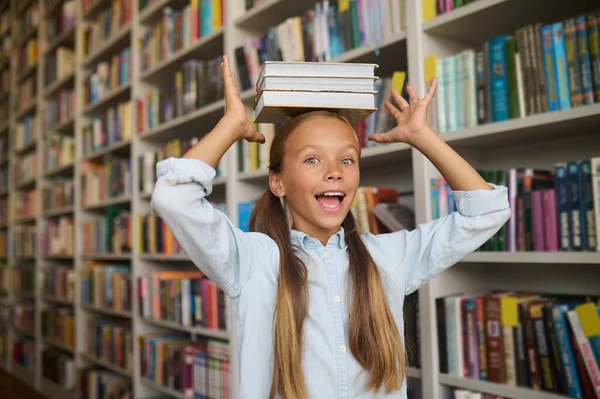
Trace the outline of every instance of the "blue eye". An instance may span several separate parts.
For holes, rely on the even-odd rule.
[[[354,160],[351,158],[347,158],[343,160],[342,163],[346,165],[349,165],[354,163]]]

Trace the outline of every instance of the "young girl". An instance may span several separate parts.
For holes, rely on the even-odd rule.
[[[352,126],[342,117],[326,111],[315,111],[293,118],[276,135],[270,149],[269,188],[257,202],[251,217],[251,232],[245,233],[235,227],[226,216],[213,208],[206,198],[211,192],[216,165],[229,147],[239,139],[264,143],[265,138],[252,127],[238,93],[228,59],[224,56],[223,69],[226,105],[225,115],[209,133],[180,159],[170,158],[157,163],[158,178],[152,197],[152,208],[166,223],[197,267],[233,300],[240,376],[240,398],[284,398],[289,399],[328,398],[406,398],[403,328],[403,301],[406,296],[488,240],[507,220],[510,214],[506,188],[486,183],[471,166],[439,138],[426,123],[426,113],[435,91],[435,81],[421,100],[409,87],[410,105],[393,90],[392,95],[400,109],[389,103],[384,104],[398,122],[395,129],[369,137],[376,142],[403,142],[414,146],[436,166],[453,190],[457,211],[444,218],[420,225],[416,230],[377,235],[358,233],[350,208],[359,184],[360,144]]]

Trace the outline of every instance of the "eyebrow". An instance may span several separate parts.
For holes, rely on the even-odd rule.
[[[301,148],[298,152],[299,153],[305,152],[306,151],[310,149],[322,150],[324,148],[322,147],[317,145],[313,145],[309,144]],[[349,144],[344,147],[343,146],[343,150],[350,149],[348,148],[356,150],[358,153],[358,150],[354,144]]]

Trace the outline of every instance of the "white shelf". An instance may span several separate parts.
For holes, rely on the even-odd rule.
[[[110,105],[114,105],[120,101],[127,99],[130,95],[131,83],[126,83],[105,96],[101,99],[89,104],[87,104],[83,110],[83,114],[89,115],[97,112]]]
[[[131,202],[131,196],[127,195],[101,200],[96,203],[90,204],[86,204],[82,206],[82,210],[87,211],[96,211],[110,206],[127,204]]]
[[[94,63],[104,58],[107,58],[113,55],[112,53],[117,51],[129,44],[129,36],[131,33],[132,28],[131,23],[128,23],[115,33],[109,38],[102,41],[102,45],[98,48],[94,50],[94,52],[87,56],[83,62],[83,66],[87,68],[92,68]]]
[[[83,359],[87,361],[115,372],[125,377],[132,378],[132,373],[129,371],[118,366],[109,363],[101,359],[95,357],[86,353],[80,353],[80,355]]]
[[[600,252],[513,252],[473,252],[465,257],[461,262],[480,263],[528,263],[551,264],[563,264],[567,265],[582,264],[600,267]]]
[[[131,144],[131,140],[123,140],[118,142],[110,144],[102,149],[95,151],[89,154],[84,155],[83,161],[91,161],[102,157],[109,154],[118,152],[129,151]]]
[[[300,1],[288,0],[265,0],[259,5],[247,11],[233,22],[237,27],[256,32],[261,32],[265,31],[267,27],[276,25],[287,18],[298,15],[305,10],[312,7],[318,0],[304,0]]]
[[[57,36],[52,43],[50,43],[48,47],[45,51],[45,55],[47,55],[58,48],[59,46],[64,45],[68,45],[72,46],[74,42],[75,38],[75,34],[76,30],[74,25]]]
[[[132,319],[132,311],[123,311],[115,310],[108,308],[104,308],[86,304],[81,304],[82,308],[85,310],[96,313],[101,314],[113,316],[128,319]]]
[[[73,300],[67,300],[60,298],[55,297],[48,295],[43,295],[42,298],[44,301],[56,304],[58,305],[73,306],[76,304]]]
[[[188,327],[174,322],[162,320],[153,320],[155,319],[141,317],[141,320],[145,323],[153,325],[167,328],[188,333],[210,338],[222,339],[223,340],[228,340],[228,332],[226,331],[210,329],[196,326],[192,326]]]
[[[44,93],[44,98],[48,98],[55,94],[57,91],[72,82],[74,82],[75,72],[73,72],[63,77],[56,80],[51,84],[45,88]]]
[[[187,47],[180,50],[166,59],[157,63],[156,65],[141,73],[140,79],[143,81],[150,80],[157,77],[164,77],[164,74],[169,72],[173,73],[174,69],[180,69],[180,64],[201,54],[205,57],[205,54],[219,54],[219,46],[222,50],[223,29],[219,29],[205,37],[199,39]]]
[[[74,213],[74,206],[68,206],[60,208],[59,208],[43,212],[43,217],[48,218],[52,217],[56,217],[70,214]]]
[[[48,379],[43,377],[42,380],[42,391],[45,395],[51,399],[76,399],[76,393],[67,391],[59,385]]]
[[[62,343],[56,341],[52,339],[43,336],[42,341],[43,342],[48,345],[54,347],[71,354],[74,354],[75,350],[72,348]]]
[[[566,396],[535,390],[523,387],[519,387],[503,384],[499,384],[491,382],[455,377],[443,374],[439,374],[439,379],[440,383],[457,388],[467,389],[488,394],[501,396],[512,399],[567,399]]]
[[[52,169],[47,171],[44,176],[46,178],[50,178],[61,175],[68,174],[72,174],[74,169],[74,163],[70,163],[70,164],[58,166]]]
[[[174,255],[164,254],[141,254],[140,257],[142,260],[153,261],[177,262],[191,262],[191,259],[186,255],[172,254]]]
[[[155,389],[167,395],[172,398],[184,399],[188,399],[188,397],[182,393],[159,385],[148,378],[144,377],[141,377],[141,379],[142,383]]]

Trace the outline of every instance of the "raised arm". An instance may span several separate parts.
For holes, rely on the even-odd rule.
[[[235,81],[229,67],[229,60],[224,56],[223,69],[226,105],[226,112],[224,116],[211,131],[181,158],[170,158],[157,163],[157,181],[152,195],[151,208],[169,227],[178,241],[195,264],[207,277],[214,281],[231,297],[239,295],[240,291],[249,280],[258,262],[259,256],[269,253],[266,247],[276,247],[268,236],[257,233],[245,233],[235,227],[223,213],[215,209],[205,198],[211,193],[216,166],[227,150],[239,139],[264,142],[264,137],[253,128],[249,121],[235,85]]]
[[[377,142],[404,142],[410,144],[428,158],[446,180],[452,189],[457,207],[457,211],[441,219],[423,224],[413,231],[404,231],[368,238],[398,269],[404,280],[407,292],[411,292],[443,270],[451,266],[469,253],[476,249],[494,235],[510,217],[510,211],[506,187],[489,184],[457,153],[435,133],[427,123],[426,115],[429,104],[434,97],[437,79],[434,79],[426,95],[420,100],[411,86],[406,88],[411,100],[410,106],[396,91],[392,90],[392,96],[399,106],[399,110],[389,102],[384,104],[397,121],[398,125],[389,131],[372,135],[370,139]]]

